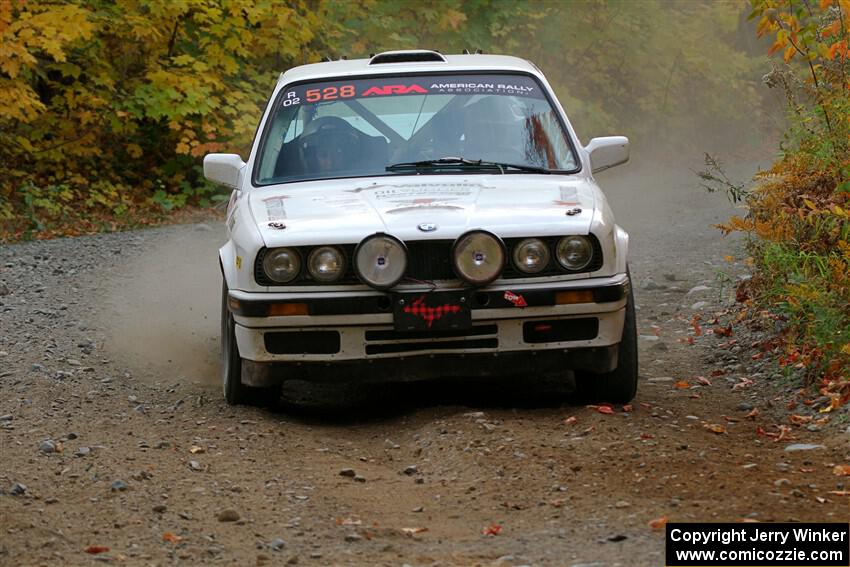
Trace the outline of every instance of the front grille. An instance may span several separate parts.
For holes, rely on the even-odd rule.
[[[404,243],[408,250],[408,266],[405,277],[422,280],[457,280],[452,266],[451,257],[451,251],[454,240],[433,240],[431,241],[412,241]]]
[[[411,280],[457,280],[450,257],[454,240],[405,241],[408,252],[408,266],[405,276]],[[587,273],[601,269],[604,260],[601,245],[596,237],[590,234],[594,257],[590,265],[580,271],[570,271],[561,267],[554,255],[559,237],[549,237],[543,238],[551,250],[550,261],[546,268],[537,274],[525,274],[514,267],[512,261],[513,248],[524,238],[513,238],[505,240],[507,260],[501,279],[510,279],[554,276],[564,274]],[[353,261],[356,245],[352,244],[334,245],[343,251],[346,262],[346,270],[344,276],[339,280],[329,283],[318,282],[310,277],[306,267],[306,262],[312,247],[308,246],[295,247],[302,259],[302,271],[298,278],[288,284],[278,284],[272,281],[265,275],[262,265],[263,258],[268,249],[264,248],[259,251],[254,263],[254,277],[258,284],[264,286],[295,285],[350,285],[360,283],[353,266]]]
[[[498,338],[494,336],[498,333],[498,326],[493,324],[487,325],[477,325],[465,330],[401,332],[391,329],[366,331],[365,338],[367,342],[366,349],[366,355],[412,353],[432,350],[483,349],[498,348]]]
[[[463,340],[450,340],[430,342],[408,343],[390,343],[370,345],[366,346],[366,355],[412,353],[432,350],[485,349],[492,349],[498,347],[498,339],[494,338],[485,338],[487,339]]]

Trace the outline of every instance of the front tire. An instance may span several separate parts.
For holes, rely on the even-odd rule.
[[[599,374],[587,372],[576,372],[576,384],[578,392],[583,399],[594,402],[604,401],[625,404],[631,401],[636,396],[638,377],[638,357],[637,334],[633,287],[630,285],[622,338],[618,348],[618,367],[609,372]]]
[[[250,387],[242,383],[243,360],[239,353],[235,333],[235,321],[228,305],[228,289],[225,281],[223,282],[222,291],[221,322],[221,346],[220,357],[224,398],[228,404],[233,405],[245,404],[256,405],[276,405],[279,401],[281,393],[281,385],[261,388]]]

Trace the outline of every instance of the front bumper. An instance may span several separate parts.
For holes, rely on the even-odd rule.
[[[611,277],[538,284],[524,284],[519,288],[508,285],[495,285],[474,293],[471,308],[472,327],[464,331],[408,333],[396,333],[393,328],[393,317],[386,293],[371,291],[296,293],[252,293],[233,290],[229,292],[229,304],[236,323],[235,333],[240,356],[250,361],[292,363],[313,367],[313,363],[345,362],[416,357],[425,358],[452,358],[483,355],[494,358],[510,353],[555,351],[571,355],[558,360],[569,368],[584,368],[605,371],[616,365],[616,346],[621,340],[630,282],[625,274]],[[307,305],[308,315],[267,316],[270,306],[290,303]],[[586,302],[558,304],[559,292],[585,292]],[[517,308],[503,297],[506,291],[523,296],[529,306]]]

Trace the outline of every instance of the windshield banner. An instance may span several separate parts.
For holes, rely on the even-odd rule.
[[[370,99],[391,96],[424,95],[498,95],[527,97],[545,99],[544,94],[535,80],[528,76],[520,75],[433,75],[410,77],[402,77],[398,76],[324,82],[295,85],[289,88],[280,99],[280,105],[284,107],[300,105],[306,103],[326,102],[349,99]]]

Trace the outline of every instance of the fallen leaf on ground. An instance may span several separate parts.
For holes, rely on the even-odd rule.
[[[702,330],[699,324],[701,317],[699,314],[695,314],[691,321],[691,325],[694,331],[695,336],[699,336],[702,334]]]
[[[610,414],[614,414],[614,411],[612,407],[607,405],[601,405],[596,408],[597,412],[610,415]]]
[[[707,386],[711,386],[712,384],[709,380],[702,376],[697,376],[697,381],[702,385]]]
[[[84,549],[85,552],[91,554],[98,554],[110,551],[110,548],[106,546],[96,545],[90,545]]]
[[[501,525],[496,524],[492,524],[482,530],[483,535],[490,535],[495,536],[501,533],[502,529]]]
[[[633,411],[633,407],[631,404],[627,404],[622,407],[622,411],[625,412],[629,412]]]
[[[813,418],[810,416],[806,416],[791,414],[789,417],[789,421],[793,424],[800,426],[811,422]]]
[[[702,427],[717,434],[722,434],[726,433],[726,429],[723,425],[717,424],[706,424]]]
[[[850,496],[850,490],[836,490],[834,491],[829,491],[828,494],[831,494],[841,496]]]
[[[648,526],[654,530],[659,530],[664,528],[668,520],[668,516],[662,516],[662,517],[654,519],[648,522]]]
[[[840,400],[838,396],[831,396],[831,400],[829,405],[820,409],[818,413],[826,413],[830,412],[839,407],[840,403]]]
[[[836,465],[833,470],[833,474],[840,476],[850,476],[850,465]]]
[[[412,535],[428,531],[428,528],[424,527],[415,527],[409,528],[401,528],[401,531],[407,535]]]
[[[176,543],[180,542],[183,538],[182,537],[177,535],[170,532],[165,532],[162,537],[163,541],[171,542],[172,543]]]
[[[192,454],[200,454],[205,452],[205,448],[198,446],[192,446],[188,451]]]
[[[739,419],[732,417],[724,415],[722,415],[723,419],[729,423],[736,423],[740,421]]]
[[[576,424],[578,420],[576,416],[570,416],[564,420],[564,424],[567,425],[571,425]]]
[[[641,439],[653,439],[654,437],[654,435],[647,433],[641,433],[640,436]]]
[[[725,327],[717,327],[713,329],[714,335],[718,336],[729,337],[733,335],[733,330],[731,325]]]
[[[750,419],[754,419],[759,416],[760,412],[761,411],[757,408],[753,408],[745,417]]]
[[[685,380],[681,380],[679,381],[678,381],[673,384],[674,388],[679,389],[687,389],[690,387],[689,383]]]

